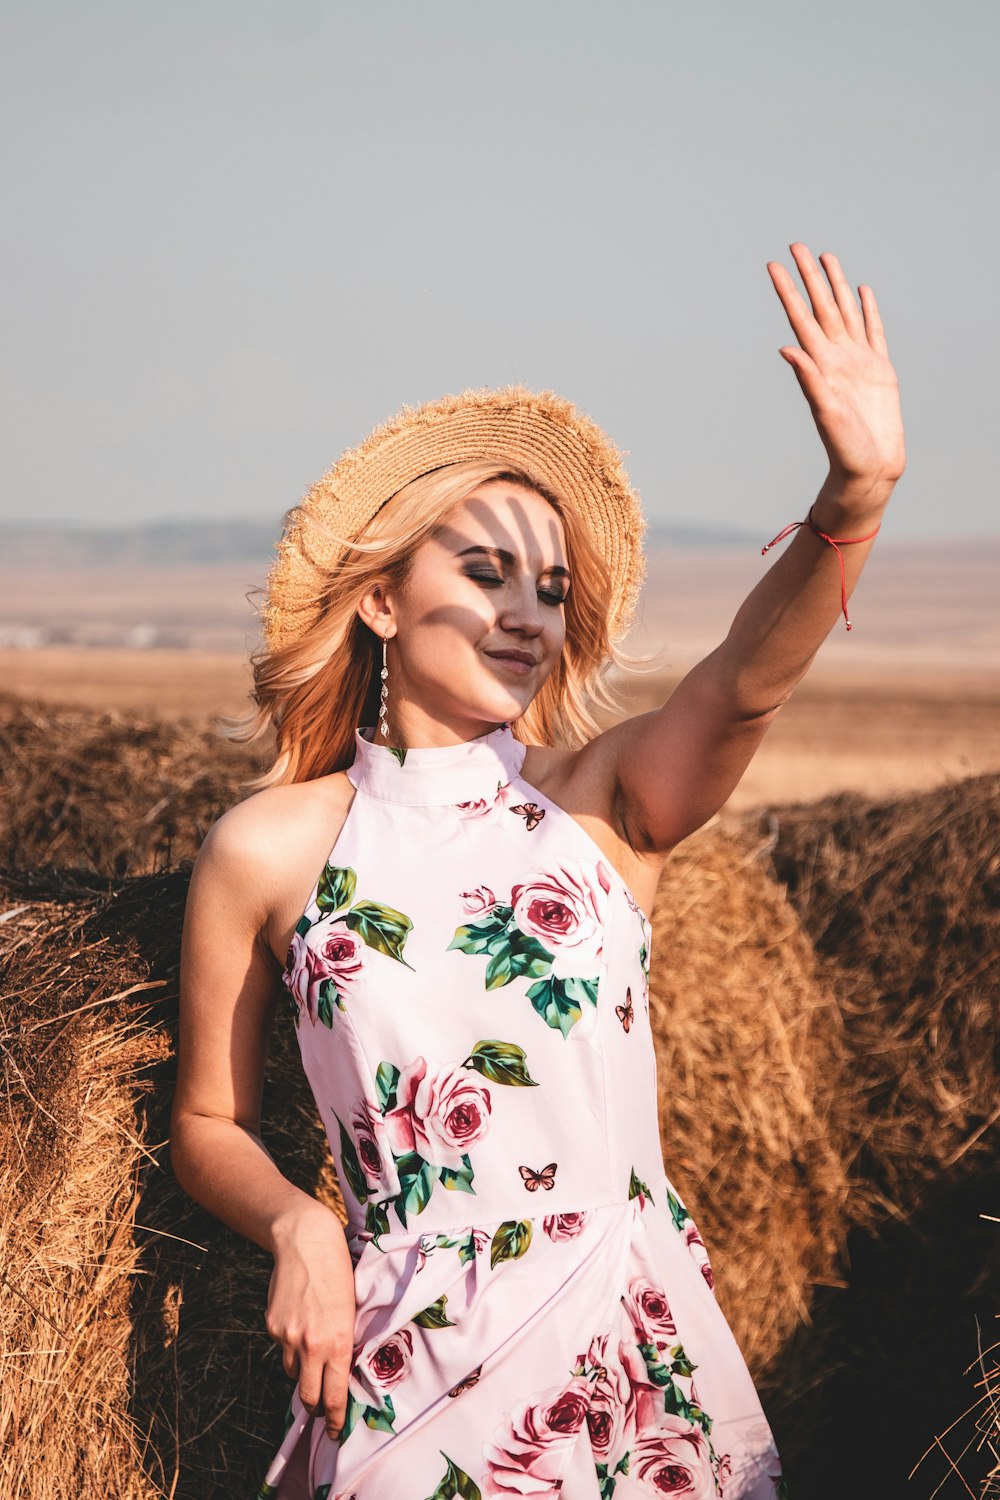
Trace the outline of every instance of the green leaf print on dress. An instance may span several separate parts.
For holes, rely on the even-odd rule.
[[[447,1294],[442,1294],[436,1302],[414,1315],[412,1321],[422,1328],[430,1330],[457,1326],[453,1320],[449,1319],[446,1314]]]
[[[483,981],[487,990],[498,989],[522,977],[534,981],[525,992],[537,1014],[566,1039],[587,1009],[596,1007],[602,963],[604,926],[611,875],[603,860],[562,862],[513,887],[509,902],[500,902],[485,884],[459,895],[468,919],[458,926],[448,948],[474,956],[487,955]]]
[[[427,1500],[467,1500],[481,1500],[481,1491],[478,1485],[442,1451],[442,1455],[447,1466],[443,1477]]]
[[[638,1198],[641,1211],[647,1199],[651,1203],[655,1203],[648,1185],[639,1178],[633,1166],[631,1171],[628,1195],[630,1200]]]
[[[412,969],[402,952],[414,924],[407,915],[383,903],[367,899],[354,902],[358,877],[352,867],[327,864],[320,877],[314,902],[321,915],[314,921],[305,913],[297,925],[282,978],[296,1005],[296,1023],[304,1010],[311,1021],[332,1029],[335,1009],[343,1010],[352,992],[364,976],[367,960],[366,949],[377,951]]]

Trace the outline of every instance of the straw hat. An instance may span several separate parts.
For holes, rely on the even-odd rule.
[[[336,568],[342,550],[302,517],[312,515],[343,537],[355,537],[380,508],[409,481],[443,466],[471,459],[494,459],[521,469],[573,508],[586,524],[610,573],[609,629],[612,640],[620,640],[631,622],[644,571],[642,539],[646,524],[614,444],[589,418],[552,392],[535,393],[519,386],[474,390],[404,410],[346,453],[310,488],[278,545],[277,556],[270,571],[262,614],[268,649],[276,650],[299,638],[317,619],[316,592],[324,576]]]

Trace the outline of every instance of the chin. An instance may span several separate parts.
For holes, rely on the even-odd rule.
[[[521,716],[530,704],[533,697],[515,698],[509,695],[495,695],[489,698],[485,697],[473,704],[471,699],[465,702],[464,711],[471,714],[478,720],[491,726],[509,722]]]

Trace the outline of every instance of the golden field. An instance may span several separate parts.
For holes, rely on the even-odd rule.
[[[869,661],[855,667],[818,661],[776,720],[728,807],[734,811],[765,804],[815,799],[843,789],[887,797],[1000,768],[1000,670],[954,663],[944,668],[910,664],[895,668]],[[250,672],[245,658],[234,653],[58,647],[34,651],[0,649],[0,687],[21,696],[120,712],[191,718],[207,725],[216,714],[240,714],[249,703]],[[678,681],[676,674],[657,673],[636,683],[632,698],[637,712],[663,701]]]

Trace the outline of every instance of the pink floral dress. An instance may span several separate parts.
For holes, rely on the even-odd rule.
[[[519,776],[526,748],[505,727],[460,745],[392,751],[360,731],[349,777],[357,789],[345,823],[292,941],[283,978],[292,999],[303,1064],[329,1137],[347,1203],[357,1296],[356,1343],[345,1424],[336,1442],[293,1396],[286,1434],[259,1494],[289,1500],[472,1500],[518,1497],[604,1500],[666,1495],[691,1500],[773,1500],[780,1491],[780,1463],[751,1379],[713,1293],[710,1264],[696,1225],[664,1174],[658,1129],[655,1061],[648,1017],[649,922],[606,857],[577,821]]]

